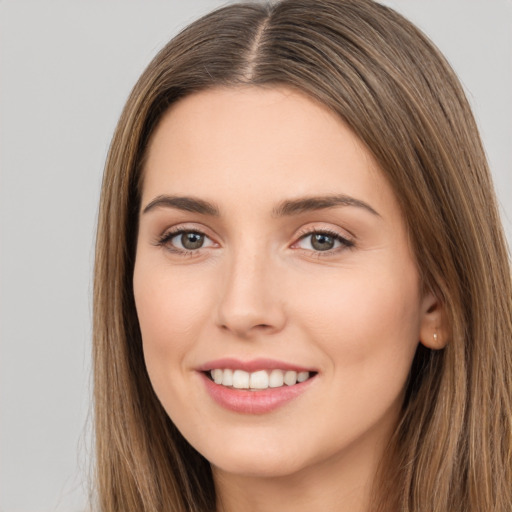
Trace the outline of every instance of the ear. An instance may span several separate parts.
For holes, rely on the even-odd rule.
[[[443,349],[447,344],[449,340],[449,331],[447,323],[446,313],[443,305],[439,299],[431,292],[426,292],[422,302],[422,317],[420,323],[420,342],[426,347],[430,349],[437,350]]]

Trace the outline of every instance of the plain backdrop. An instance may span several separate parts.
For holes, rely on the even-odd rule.
[[[157,51],[181,28],[201,14],[226,2],[213,0],[169,1],[89,0],[34,1],[0,0],[0,220],[1,224],[0,325],[1,344],[0,361],[0,512],[71,512],[85,509],[91,450],[90,422],[91,278],[97,205],[104,159],[115,124],[132,85]],[[419,25],[448,57],[461,79],[474,108],[492,168],[508,238],[512,241],[512,0],[396,0],[387,2]]]

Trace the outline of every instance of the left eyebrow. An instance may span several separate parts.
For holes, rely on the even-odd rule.
[[[286,200],[282,202],[273,209],[272,216],[279,217],[295,215],[312,211],[326,209],[341,206],[351,206],[365,209],[372,214],[380,217],[380,214],[368,204],[358,199],[345,195],[329,195],[325,196],[308,196],[291,200]]]

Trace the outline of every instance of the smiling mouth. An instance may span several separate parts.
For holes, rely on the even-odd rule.
[[[273,388],[289,387],[303,382],[315,376],[316,372],[273,369],[271,370],[260,370],[253,372],[248,372],[243,370],[221,369],[217,368],[204,372],[207,377],[216,384],[232,389],[252,391],[258,391]]]

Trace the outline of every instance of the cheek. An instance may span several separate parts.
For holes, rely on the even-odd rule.
[[[322,287],[315,286],[297,302],[296,317],[300,318],[300,332],[307,333],[308,337],[327,358],[323,369],[327,386],[326,398],[329,404],[338,404],[337,412],[328,412],[332,435],[339,437],[341,443],[350,443],[361,433],[384,421],[388,421],[391,429],[401,405],[406,383],[419,338],[419,300],[416,272],[399,280],[394,276],[388,277],[383,273],[368,272],[363,275],[352,269],[337,283]]]
[[[211,313],[211,288],[208,280],[187,275],[187,272],[171,272],[165,264],[154,267],[150,267],[142,263],[135,266],[134,277],[134,295],[141,332],[146,363],[150,374],[154,374],[158,367],[180,364],[198,336],[199,331],[205,320]]]
[[[320,286],[321,281],[309,287],[307,294],[296,293],[295,297],[300,297],[296,304],[299,311],[296,316],[301,319],[301,326],[331,358],[331,362],[336,371],[355,367],[359,372],[370,371],[375,375],[395,370],[407,375],[419,338],[420,321],[419,296],[419,286],[415,269],[398,272],[386,271],[382,267],[376,271],[360,272],[354,269],[344,270],[339,273],[339,280],[334,280],[324,286]]]

